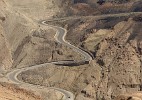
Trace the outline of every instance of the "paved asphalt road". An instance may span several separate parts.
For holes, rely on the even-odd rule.
[[[61,27],[49,25],[45,22],[47,21],[42,21],[42,24],[47,25],[52,28],[56,29],[57,31],[56,35],[55,36],[56,41],[58,41],[58,42],[71,48],[75,51],[79,53],[83,56],[84,56],[84,59],[82,60],[87,61],[93,60],[92,59],[92,57],[86,52],[78,48],[66,41],[65,42],[65,37],[67,33],[67,30]]]
[[[37,85],[33,85],[28,83],[26,83],[18,79],[17,76],[21,73],[27,70],[30,70],[35,68],[42,67],[44,65],[52,64],[61,62],[60,61],[54,62],[42,64],[28,67],[19,69],[15,69],[7,74],[6,77],[7,78],[12,82],[16,84],[22,85],[20,84],[26,84],[27,87],[31,87],[33,86],[38,88],[42,88],[42,90],[47,89],[53,89],[62,93],[64,96],[63,100],[74,100],[75,96],[74,97],[73,93],[70,92],[59,88],[51,87],[46,87]],[[56,34],[54,38],[55,38],[57,42],[62,43],[62,44],[67,46],[71,48],[75,51],[79,53],[84,56],[84,60],[87,61],[93,60],[92,59],[92,57],[86,52],[70,44],[69,42],[65,41],[65,37],[67,32],[67,30],[61,27],[49,25],[46,23],[49,21],[63,20],[66,19],[73,19],[73,17],[68,17],[70,18],[62,18],[45,21],[42,21],[41,24],[46,25],[56,30]],[[96,17],[97,18],[108,17],[112,17],[127,16],[142,14],[142,12],[131,12],[129,13],[112,14],[105,15],[95,16],[86,16],[88,18]],[[75,19],[78,18],[84,18],[85,16],[82,17],[74,17]]]
[[[69,42],[65,41],[65,37],[67,32],[67,30],[61,27],[53,26],[46,24],[46,21],[42,21],[42,23],[40,24],[47,25],[49,27],[50,27],[56,30],[56,33],[54,37],[56,40],[58,42],[71,48],[75,51],[79,53],[84,56],[84,61],[88,61],[92,60],[92,58],[89,54],[82,50],[70,44]],[[29,67],[18,69],[16,69],[7,74],[6,77],[12,82],[16,84],[26,84],[27,88],[28,87],[32,85],[28,83],[26,83],[18,79],[17,76],[21,73],[25,71],[33,69],[44,66],[45,65],[59,63],[61,62],[59,61],[58,62],[54,62],[42,64]],[[63,100],[74,100],[75,96],[74,97],[73,93],[70,92],[59,88],[51,87],[44,87],[45,88],[49,89],[53,89],[62,93],[64,96]],[[42,87],[44,86],[37,86],[42,88],[44,88]],[[64,61],[60,61],[62,62],[64,62]]]
[[[51,89],[55,89],[54,90],[59,92],[63,94],[64,95],[63,100],[74,100],[75,96],[74,97],[73,93],[70,92],[63,89],[52,87],[46,87],[38,85],[39,86],[27,83],[24,82],[18,79],[17,76],[21,73],[25,71],[30,70],[41,67],[46,66],[47,66],[51,63],[44,63],[46,64],[37,65],[29,67],[18,69],[16,69],[7,74],[6,76],[9,80],[15,84],[21,85],[24,84],[24,86],[28,87],[29,89],[29,87],[34,88],[39,88],[37,89],[41,88],[43,92],[45,92],[46,94],[47,90]],[[48,100],[48,96],[47,99]]]

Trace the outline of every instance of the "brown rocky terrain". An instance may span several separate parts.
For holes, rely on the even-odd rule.
[[[41,4],[39,0],[35,1],[30,1],[28,0],[23,2],[15,0],[15,1],[4,0],[0,0],[0,41],[1,39],[0,48],[0,66],[1,64],[0,71],[0,76],[2,81],[6,81],[4,80],[3,79],[4,75],[6,75],[7,71],[10,72],[13,68],[30,67],[30,66],[53,61],[64,60],[81,59],[82,57],[81,55],[75,52],[71,49],[56,42],[55,41],[54,37],[55,33],[55,31],[49,27],[40,25],[38,22],[39,20],[49,18],[54,15],[54,13],[58,12],[57,8],[53,5],[50,5],[46,6],[47,3],[52,3],[52,0],[50,1],[46,1],[46,0]],[[55,99],[61,99],[54,96],[56,95],[55,91],[50,91],[48,96],[50,100]],[[2,95],[6,97],[9,92],[8,88],[5,88],[5,93]],[[10,96],[9,99],[15,100],[19,97]],[[29,100],[25,95],[24,95],[20,97],[22,98],[20,99]],[[16,91],[17,89],[16,87],[14,92],[13,90],[13,95],[18,95]],[[54,7],[53,11],[50,11],[51,7]],[[45,9],[43,12],[43,7],[45,7]],[[3,97],[2,100],[6,100]],[[22,92],[24,93],[25,92],[26,94],[26,91]],[[29,93],[29,97],[30,99],[30,95]],[[34,7],[36,6],[37,8]]]
[[[10,6],[17,5],[20,9],[21,5],[23,6],[28,6],[30,2],[29,1],[25,1],[24,3],[19,2],[15,0],[14,2],[8,1],[6,3],[8,11],[4,11],[0,12],[2,13],[6,16],[7,16],[3,22],[2,20],[2,24],[3,30],[1,30],[5,36],[6,42],[6,46],[10,46],[6,48],[8,48],[11,55],[9,59],[13,59],[12,60],[7,62],[12,63],[12,68],[13,67],[20,66],[25,66],[43,63],[46,62],[61,60],[65,60],[66,59],[70,60],[72,59],[76,59],[80,58],[80,55],[79,55],[75,52],[69,48],[60,44],[56,43],[54,39],[55,31],[52,30],[54,29],[49,29],[48,27],[40,25],[33,21],[32,18],[36,20],[35,16],[38,17],[35,15],[27,12],[22,12],[21,10],[17,10],[16,8]],[[35,4],[37,5],[40,1],[36,0],[38,1],[34,1]],[[11,66],[11,65],[5,65],[6,67]],[[73,58],[73,56],[74,55],[77,57]],[[37,18],[41,19],[40,16]],[[30,8],[26,7],[28,8],[26,9],[32,9]],[[41,4],[38,6],[41,7]],[[70,51],[70,53],[68,52],[65,51]],[[65,55],[66,55],[66,57],[62,56]],[[37,7],[35,10],[38,9]],[[63,50],[66,49],[68,50]],[[12,62],[13,60],[13,64]]]
[[[69,67],[59,67],[61,66],[49,67],[49,66],[42,69],[37,69],[30,71],[23,72],[21,77],[24,81],[29,82],[33,84],[41,84],[47,86],[53,86],[63,88],[72,91],[76,96],[76,100],[81,100],[79,99],[86,100],[100,100],[104,99],[105,100],[118,99],[117,96],[119,97],[120,94],[132,93],[136,93],[141,90],[141,49],[141,23],[140,18],[141,20],[141,16],[136,17],[123,20],[123,17],[120,22],[116,23],[116,25],[115,25],[110,28],[103,27],[106,29],[95,29],[95,28],[90,32],[92,33],[88,33],[86,37],[82,42],[81,46],[82,46],[91,52],[92,52],[95,58],[89,65],[85,65],[81,66],[68,68]],[[72,28],[73,31],[78,29],[78,31],[80,31],[84,30],[83,25],[87,25],[86,26],[85,28],[86,30],[86,28],[88,24],[84,23],[81,25],[79,25],[76,22],[74,25],[78,25],[76,28],[76,29]],[[81,41],[76,41],[76,39],[72,39],[73,43],[81,43]],[[77,34],[76,34],[77,37],[81,36]],[[40,82],[39,79],[43,79]],[[105,23],[107,27],[107,23],[103,22]],[[124,95],[123,97],[128,97]],[[73,32],[74,36],[75,34],[74,32]],[[133,95],[129,95],[132,96],[133,98]]]
[[[142,59],[142,15],[129,15],[121,16],[121,13],[138,12],[142,12],[141,0],[113,0],[107,1],[102,4],[98,4],[97,0],[77,0],[73,1],[67,0],[26,0],[22,1],[16,0],[0,0],[0,41],[1,39],[0,48],[0,77],[3,79],[6,74],[7,73],[16,68],[27,67],[34,65],[42,64],[47,62],[65,60],[79,60],[84,58],[79,54],[68,47],[56,42],[54,38],[55,30],[47,26],[42,25],[38,23],[40,20],[49,19],[53,17],[75,16],[101,15],[104,14],[104,17],[93,17],[87,18],[84,17],[76,19],[73,17],[69,20],[61,20],[48,23],[56,25],[66,28],[68,32],[66,38],[70,43],[80,48],[83,48],[93,56],[93,60],[88,64],[77,66],[64,66],[50,65],[37,68],[23,72],[17,77],[24,82],[31,83],[37,85],[42,85],[48,87],[55,87],[64,89],[72,92],[75,96],[75,100],[141,100],[142,98],[141,90],[142,86],[142,75],[141,71]],[[14,100],[18,100],[22,99],[27,100],[44,100],[40,94],[35,94],[33,90],[29,92],[26,88],[22,87],[23,89],[17,86],[11,84],[4,83],[0,83],[0,99],[3,100],[9,99]],[[59,100],[62,98],[61,94],[54,90],[49,92],[45,95],[51,100]],[[120,16],[105,17],[105,14],[119,14],[120,12]]]
[[[142,6],[141,8],[142,1],[140,0],[75,0],[69,3],[67,3],[65,4],[70,6],[61,6],[64,8],[62,13],[57,15],[59,16],[63,16],[80,15],[86,16],[90,15],[94,15],[111,14],[120,13],[131,12],[135,12],[142,11]],[[98,1],[106,1],[102,4],[98,3]],[[68,0],[64,0],[66,1]]]
[[[29,100],[42,100],[42,98],[41,97],[36,95],[31,92],[33,91],[28,91],[24,89],[20,88],[15,85],[6,83],[0,83],[0,100],[22,100],[20,99]]]

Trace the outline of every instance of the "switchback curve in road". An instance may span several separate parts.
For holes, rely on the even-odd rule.
[[[56,31],[56,33],[54,37],[56,40],[58,42],[64,45],[66,45],[66,46],[71,48],[75,51],[79,53],[84,57],[83,61],[91,61],[92,59],[91,55],[90,55],[86,52],[71,44],[65,40],[65,37],[67,33],[67,30],[64,28],[56,26],[50,25],[49,26],[46,22],[48,21],[44,21],[40,22],[44,25],[48,25],[47,26],[55,29]]]
[[[24,84],[24,86],[30,88],[28,87],[33,87],[38,89],[42,89],[42,91],[46,93],[48,91],[46,90],[52,89],[61,93],[64,95],[63,98],[63,100],[74,100],[75,97],[73,93],[70,92],[63,89],[52,87],[47,87],[38,85],[34,85],[29,83],[24,82],[18,79],[18,75],[21,75],[19,74],[28,70],[33,70],[31,69],[39,68],[44,66],[48,66],[49,64],[53,64],[51,63],[44,63],[46,64],[42,64],[29,67],[18,69],[16,69],[12,71],[6,75],[7,79],[10,79],[8,80],[15,84],[22,85]],[[48,100],[48,96],[47,99],[45,100]]]
[[[54,28],[52,29],[56,30],[56,33],[54,37],[56,40],[58,42],[71,48],[75,51],[79,53],[84,56],[83,62],[84,61],[88,61],[92,60],[92,57],[86,52],[78,48],[73,45],[72,46],[69,42],[65,41],[65,37],[67,33],[67,30],[61,27],[55,26],[50,25],[46,24],[46,21],[42,21],[41,24],[46,25],[49,27]],[[56,62],[46,63],[38,65],[36,65],[24,68],[18,69],[16,69],[7,74],[6,77],[11,81],[16,84],[24,84],[28,86],[34,86],[34,85],[27,83],[26,83],[22,81],[17,78],[19,74],[25,71],[41,67],[47,65],[48,67],[48,64],[53,64],[61,62],[59,61]],[[63,100],[74,100],[75,96],[74,97],[73,93],[70,92],[63,89],[52,87],[37,86],[40,88],[54,89],[55,90],[60,92],[64,95]]]
[[[57,62],[46,63],[38,65],[36,65],[29,67],[19,69],[15,69],[7,74],[6,77],[8,79],[12,82],[16,84],[22,85],[20,84],[26,84],[28,86],[32,86],[30,87],[34,86],[39,88],[46,89],[44,88],[48,89],[50,88],[55,90],[61,92],[64,96],[63,100],[74,100],[75,96],[74,97],[73,93],[70,92],[59,88],[51,87],[47,87],[36,85],[31,84],[27,83],[24,82],[19,80],[17,77],[19,74],[25,71],[32,69],[38,68],[43,66],[44,65],[52,64],[60,62],[61,61],[57,61]],[[42,21],[41,24],[46,25],[52,28],[55,30],[56,30],[56,35],[53,37],[55,38],[57,42],[62,43],[62,44],[67,46],[71,48],[77,52],[78,52],[82,55],[84,56],[84,60],[87,61],[93,60],[92,59],[92,57],[86,52],[70,44],[69,42],[65,41],[65,37],[67,33],[67,30],[61,27],[49,25],[47,23],[47,21]],[[96,16],[89,16],[86,18],[99,17],[110,17],[121,16],[125,16],[135,14],[142,14],[142,12],[131,12],[133,13],[115,14],[104,15]],[[63,20],[61,19],[56,19],[59,20]],[[73,18],[71,17],[70,17],[71,19]],[[79,18],[81,17],[76,17]],[[54,22],[54,19],[53,20]]]

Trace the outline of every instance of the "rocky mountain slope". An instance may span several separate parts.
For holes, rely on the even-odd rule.
[[[10,0],[0,0],[0,41],[1,39],[0,48],[0,73],[1,81],[8,82],[12,83],[3,77],[14,68],[29,67],[32,65],[35,65],[48,62],[60,60],[65,60],[80,59],[83,57],[71,49],[56,42],[55,41],[54,37],[55,33],[55,31],[49,27],[40,25],[38,21],[40,20],[49,18],[55,14],[59,11],[58,6],[53,4],[52,0],[50,1],[43,1],[35,0],[31,1],[27,0],[22,2],[17,0],[12,1]],[[0,92],[6,97],[8,93],[13,93],[11,94],[15,96],[10,96],[9,99],[16,100],[20,100],[18,96],[16,98],[15,95],[19,95],[15,92],[19,88],[15,88],[15,91],[11,91],[10,92],[6,87],[4,93]],[[61,94],[54,91],[50,91],[48,96],[51,100],[54,99],[59,99],[61,98],[55,95],[57,94]],[[21,96],[21,94],[23,94],[27,92],[28,91],[24,91],[20,94],[20,97],[26,100],[28,100],[28,99],[25,95]],[[6,98],[1,98],[3,99],[1,100],[6,100]],[[56,8],[52,10],[51,12],[51,8]],[[12,88],[11,84],[9,87]],[[5,87],[9,86],[7,85],[7,83]],[[30,99],[32,96],[30,97],[30,93],[29,96]],[[18,87],[17,84],[16,87]],[[43,2],[41,3],[38,2]]]
[[[42,98],[41,97],[36,95],[31,92],[33,91],[28,91],[24,89],[20,88],[19,88],[16,86],[11,84],[5,83],[0,83],[0,99],[3,100],[18,100],[22,99],[27,100],[42,100]]]
[[[10,52],[9,56],[10,61],[7,61],[12,64],[13,67],[20,66],[32,65],[47,62],[54,61],[59,60],[57,59],[63,60],[67,58],[69,60],[73,59],[73,54],[78,55],[75,59],[77,59],[81,56],[76,53],[71,50],[71,49],[54,42],[55,40],[53,39],[55,34],[55,30],[54,32],[53,29],[49,29],[48,27],[44,26],[38,24],[38,21],[34,21],[34,19],[42,19],[41,16],[39,16],[36,15],[41,11],[42,8],[41,8],[43,4],[46,8],[47,7],[46,4],[52,2],[43,1],[46,3],[40,4],[39,3],[40,1],[27,1],[21,2],[14,0],[16,1],[5,1],[5,6],[1,12],[4,15],[1,15],[1,23],[3,30],[1,30],[3,33],[5,37],[4,37],[6,44],[5,42],[6,49],[7,47],[9,51],[6,52]],[[25,9],[30,9],[34,10],[34,14],[31,13],[24,10]],[[48,11],[49,9],[48,7],[47,11],[43,11],[48,13],[48,12],[53,16],[56,11],[56,9],[53,13]],[[51,16],[49,16],[46,15],[49,15],[44,13],[42,16],[45,19]],[[34,9],[31,8],[35,6],[38,5],[38,7]],[[70,53],[64,52],[63,51],[71,51]],[[29,5],[33,2],[33,6],[31,6]],[[49,7],[51,6],[55,7],[54,6],[49,4]],[[33,53],[33,57],[32,58],[31,53]],[[64,58],[63,54],[67,56]],[[38,9],[39,11],[37,12],[36,10]],[[22,10],[22,6],[24,7]],[[60,48],[64,48],[62,49],[64,50],[60,49]],[[60,56],[59,58],[56,56]],[[45,17],[43,16],[48,16],[47,17]],[[63,49],[67,49],[68,50],[65,50]],[[21,63],[21,65],[18,64]],[[37,8],[39,7],[40,9]],[[11,66],[11,65],[7,65],[10,66]],[[6,10],[5,8],[6,6]],[[12,62],[13,60],[13,64]]]
[[[65,2],[69,0],[64,0],[63,6],[60,6],[63,8],[61,13],[58,13],[58,15],[59,17],[64,16],[81,15],[87,16],[88,15],[96,15],[107,14],[111,14],[123,12],[123,13],[128,12],[133,12],[142,11],[142,6],[141,8],[142,1],[140,0],[72,0],[72,2]],[[103,3],[98,3],[101,2],[104,1]],[[68,6],[65,6],[66,5]]]
[[[66,67],[49,67],[49,66],[42,69],[36,69],[31,71],[27,71],[22,74],[22,79],[27,82],[29,82],[33,84],[41,84],[47,86],[53,86],[63,88],[72,91],[76,96],[76,100],[102,100],[102,99],[106,100],[110,100],[114,99],[121,94],[133,93],[135,92],[136,93],[141,90],[141,58],[142,58],[141,54],[142,50],[141,39],[141,22],[137,19],[141,18],[141,16],[137,16],[139,17],[130,18],[126,21],[122,20],[116,24],[113,28],[109,29],[99,29],[90,33],[91,34],[88,33],[87,37],[82,44],[88,50],[93,53],[95,59],[88,65],[70,68]],[[85,28],[78,26],[77,28],[78,30],[82,30]],[[72,39],[72,41],[76,42],[76,39]],[[39,79],[43,79],[40,82]],[[75,29],[73,28],[73,30],[77,30]]]
[[[93,60],[88,64],[77,66],[60,66],[54,65],[44,66],[41,68],[25,71],[18,76],[19,79],[29,83],[43,85],[49,87],[55,87],[62,88],[69,91],[73,92],[75,95],[75,100],[137,100],[142,98],[141,86],[142,74],[141,72],[142,62],[142,14],[135,14],[131,13],[124,16],[122,16],[122,13],[137,12],[142,12],[141,0],[108,0],[102,4],[98,4],[98,0],[73,0],[75,1],[67,0],[26,0],[22,1],[18,0],[0,0],[0,41],[1,39],[0,48],[0,76],[3,80],[5,75],[13,69],[18,68],[31,66],[53,61],[66,60],[79,60],[83,58],[81,55],[75,52],[71,49],[61,44],[56,42],[54,38],[55,31],[49,27],[39,24],[39,20],[68,16],[73,16],[70,20],[60,20],[47,23],[64,27],[68,31],[66,39],[68,41],[72,44],[80,48],[83,48],[93,56]],[[18,87],[12,85],[6,84],[0,86],[0,91],[2,95],[0,95],[1,99],[6,100],[5,97],[10,93],[9,99],[15,100],[15,99],[20,100],[19,97],[26,100],[37,100],[44,99],[39,95],[37,95],[26,90],[21,90],[17,94]],[[60,100],[62,97],[56,98],[59,97],[55,94],[61,94],[54,91],[50,91],[48,95],[51,100]],[[83,17],[75,19],[74,20],[74,16],[85,16],[91,15],[95,16],[101,15],[104,14],[104,17],[89,17],[91,18]],[[105,14],[120,14],[116,16],[106,17],[105,18]],[[16,93],[17,97],[14,97]],[[12,90],[8,88],[9,86]],[[4,92],[1,90],[5,90]]]

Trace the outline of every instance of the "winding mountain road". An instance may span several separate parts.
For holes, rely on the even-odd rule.
[[[8,73],[6,76],[7,79],[12,82],[19,85],[23,85],[24,83],[24,86],[28,87],[32,87],[39,88],[43,90],[45,92],[49,89],[55,89],[53,90],[61,92],[64,95],[63,100],[74,100],[75,96],[74,97],[73,93],[70,92],[59,88],[51,87],[47,87],[36,85],[31,84],[27,83],[26,83],[22,81],[17,78],[19,74],[25,71],[37,68],[42,67],[46,65],[48,66],[49,64],[53,64],[61,62],[59,61],[56,62],[46,63],[38,65],[36,65],[24,68],[19,69],[15,69]],[[79,53],[84,56],[83,62],[84,61],[91,61],[92,59],[92,57],[86,52],[78,48],[73,45],[72,46],[69,42],[65,41],[65,37],[67,33],[67,30],[61,27],[49,25],[46,23],[51,20],[47,20],[49,21],[43,21],[39,23],[43,25],[47,25],[47,26],[52,28],[57,31],[56,32],[56,33],[54,37],[56,40],[58,42],[71,48],[75,51]],[[127,14],[131,15],[132,14],[141,14],[142,12],[132,12],[134,13],[121,14],[123,15],[119,14],[104,15],[100,15],[101,18],[102,17],[106,17],[121,16],[127,16]],[[99,16],[89,16],[86,18],[93,17],[99,17]],[[61,19],[57,19],[54,21],[59,20],[63,20]],[[80,18],[79,16],[78,18]],[[48,96],[47,99],[48,100]],[[64,18],[63,19],[64,21]]]
[[[45,22],[47,21],[42,21],[41,24],[46,25],[49,27],[53,28],[55,31],[56,29],[56,33],[54,37],[56,40],[58,42],[71,48],[75,51],[79,53],[84,56],[83,62],[84,61],[88,61],[92,60],[92,57],[86,52],[70,44],[69,42],[65,41],[65,37],[67,32],[67,30],[61,27],[49,25]],[[36,65],[29,67],[18,69],[16,69],[7,74],[6,76],[9,80],[10,81],[14,83],[15,84],[26,84],[24,85],[28,87],[30,86],[34,86],[34,85],[27,83],[26,83],[22,81],[17,78],[19,74],[25,71],[41,67],[46,65],[48,66],[50,64],[60,63],[60,61],[57,61],[57,62],[46,63],[38,65]],[[64,95],[63,100],[74,100],[75,96],[74,97],[73,93],[70,92],[59,88],[51,87],[38,86],[38,88],[43,88],[41,89],[45,88],[43,89],[47,88],[48,89],[53,89],[60,92]],[[37,87],[36,84],[35,87]],[[63,62],[65,61],[61,61],[62,62]]]
[[[51,63],[44,63],[46,64],[42,64],[29,67],[18,69],[16,69],[7,74],[6,76],[9,80],[10,81],[14,83],[14,84],[23,85],[24,83],[24,86],[30,88],[28,87],[34,88],[32,87],[40,89],[44,92],[47,93],[45,92],[49,93],[47,91],[50,89],[55,89],[53,90],[58,91],[64,95],[63,100],[74,100],[75,96],[74,97],[73,93],[70,92],[59,88],[51,87],[47,87],[38,85],[34,85],[32,84],[26,83],[18,79],[18,75],[20,75],[20,73],[21,73],[28,70],[32,70],[33,69],[42,67],[46,65],[47,66]],[[48,97],[46,97],[47,99],[45,100],[48,100]]]
[[[66,40],[65,42],[65,37],[67,33],[67,30],[61,27],[49,25],[46,23],[48,21],[44,21],[40,22],[44,25],[48,25],[47,26],[55,29],[56,31],[57,29],[56,34],[54,37],[56,40],[58,42],[71,48],[75,51],[81,54],[81,56],[82,54],[84,58],[83,61],[88,61],[92,60],[92,57],[86,52],[82,50],[77,47],[76,47],[68,42]]]

